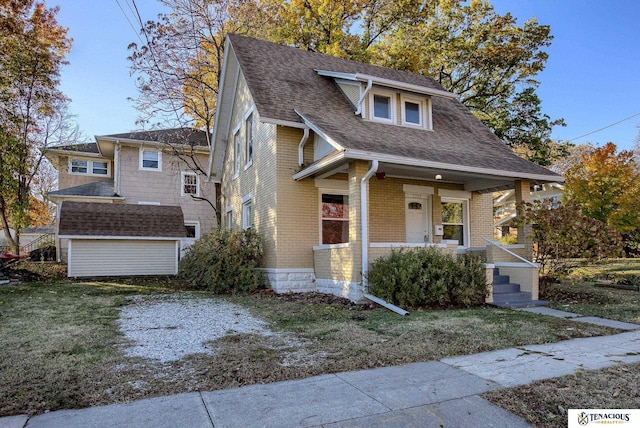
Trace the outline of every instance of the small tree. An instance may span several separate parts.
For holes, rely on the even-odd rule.
[[[542,274],[541,281],[541,293],[546,284],[558,280],[580,261],[585,259],[591,261],[609,257],[619,256],[622,252],[622,237],[615,229],[598,220],[583,214],[581,206],[574,202],[561,203],[557,208],[552,208],[551,200],[521,203],[517,206],[520,221],[533,226],[531,237],[537,247],[534,256],[534,261],[540,265]]]

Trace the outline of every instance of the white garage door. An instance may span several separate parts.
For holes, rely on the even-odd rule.
[[[164,240],[96,240],[70,239],[68,251],[68,277],[95,276],[161,275],[171,275],[177,273],[178,254],[178,241]]]

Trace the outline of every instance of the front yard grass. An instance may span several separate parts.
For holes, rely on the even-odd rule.
[[[114,281],[89,283],[37,283],[0,286],[0,416],[23,413],[34,414],[68,408],[77,408],[199,390],[212,390],[305,377],[327,373],[423,361],[514,346],[613,333],[612,329],[504,309],[482,308],[463,310],[436,310],[414,311],[406,318],[384,309],[347,304],[344,300],[321,295],[292,295],[270,296],[261,294],[226,298],[231,302],[244,306],[270,323],[272,330],[293,333],[299,340],[290,347],[304,345],[305,358],[287,362],[282,349],[273,347],[268,337],[252,334],[232,334],[211,344],[214,354],[197,354],[169,364],[124,356],[125,339],[118,330],[119,307],[127,303],[126,297],[136,294],[177,293],[170,283],[148,283],[144,286]],[[295,354],[296,349],[287,349],[287,355]]]

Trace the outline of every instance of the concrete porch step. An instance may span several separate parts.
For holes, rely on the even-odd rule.
[[[494,302],[513,302],[530,301],[532,300],[532,296],[530,292],[523,292],[521,291],[497,293],[494,290],[493,297]]]
[[[499,284],[495,284],[494,282],[493,288],[493,292],[494,294],[507,293],[516,293],[521,291],[520,286],[519,284],[509,283]]]
[[[543,307],[548,306],[548,302],[543,300],[528,300],[530,301],[508,302],[494,302],[489,305],[502,308],[506,308],[517,309],[524,308]]]
[[[504,275],[494,274],[493,277],[493,283],[494,285],[499,284],[504,284],[509,283],[510,279],[508,275]]]

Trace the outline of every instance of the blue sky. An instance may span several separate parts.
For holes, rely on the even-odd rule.
[[[563,117],[568,126],[555,128],[553,134],[555,139],[570,140],[576,144],[590,142],[598,146],[612,140],[620,149],[633,149],[639,134],[640,112],[640,0],[491,0],[498,13],[512,12],[520,24],[535,16],[540,23],[550,25],[554,40],[548,51],[550,55],[546,69],[537,76],[541,84],[538,90],[544,112],[553,119]],[[89,136],[119,133],[138,129],[135,123],[137,113],[127,98],[138,96],[129,70],[127,45],[139,40],[115,0],[47,0],[48,6],[60,5],[58,21],[70,29],[70,36],[74,39],[73,48],[68,58],[70,63],[63,71],[61,88],[72,100],[71,109],[82,130]],[[144,20],[154,19],[162,7],[156,0],[135,0]],[[631,119],[584,137],[580,137],[634,115]],[[122,7],[127,8],[127,0],[119,0]]]

